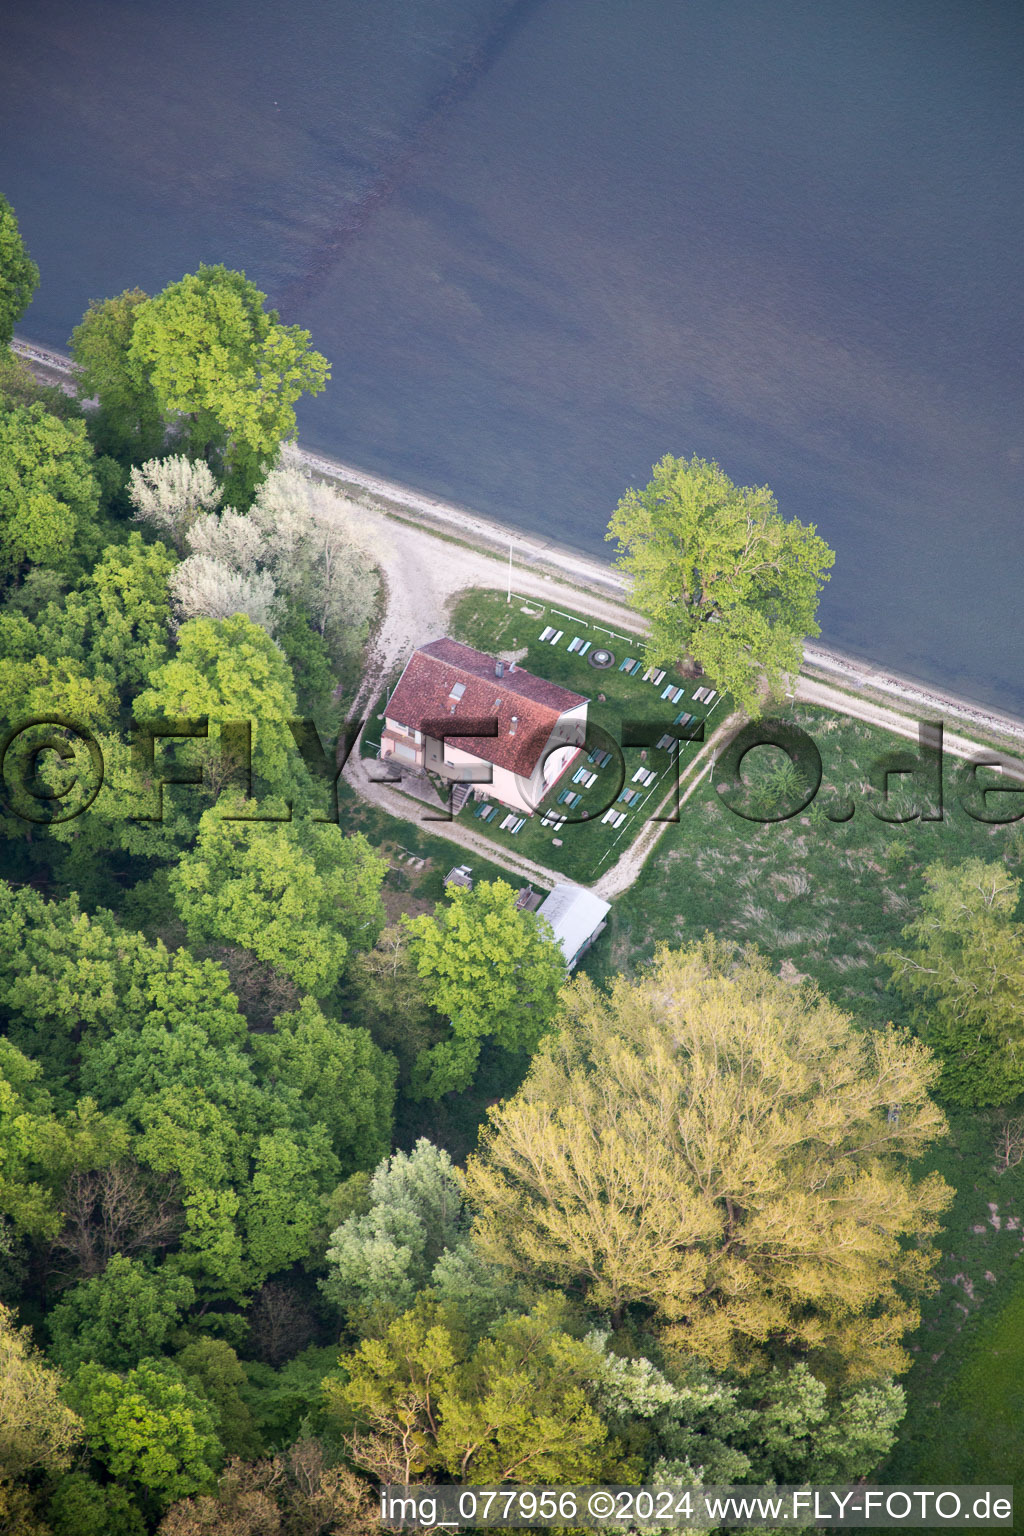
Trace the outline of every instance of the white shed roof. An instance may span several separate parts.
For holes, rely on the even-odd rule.
[[[567,884],[557,884],[537,910],[550,923],[568,965],[572,966],[580,952],[604,925],[610,904],[583,888]]]

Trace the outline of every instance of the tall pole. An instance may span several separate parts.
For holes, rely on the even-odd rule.
[[[509,552],[508,590],[507,599],[507,603],[510,604],[511,600],[512,570],[513,542],[510,539]]]

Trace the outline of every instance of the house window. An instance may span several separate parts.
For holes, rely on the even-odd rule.
[[[390,719],[386,719],[386,729],[393,733],[411,737],[418,746],[422,741],[422,733],[419,731]]]

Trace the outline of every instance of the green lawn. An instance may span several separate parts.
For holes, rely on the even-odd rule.
[[[680,824],[669,827],[636,884],[615,903],[609,931],[611,941],[594,948],[586,968],[601,978],[649,959],[658,942],[680,943],[709,931],[741,943],[755,943],[779,962],[816,979],[835,1000],[869,1022],[891,1017],[898,1001],[885,991],[889,974],[878,954],[897,942],[922,892],[922,869],[933,860],[953,862],[972,856],[997,859],[1006,854],[1018,868],[1022,846],[1011,830],[971,821],[948,792],[944,820],[887,824],[872,814],[868,777],[870,764],[890,750],[912,751],[912,746],[870,726],[819,709],[800,707],[784,714],[815,741],[823,761],[823,782],[814,803],[802,814],[768,825],[743,819],[723,805],[716,786],[706,779],[682,808]],[[744,777],[755,782],[782,753],[775,747],[759,747],[744,760]],[[826,819],[845,799],[854,802],[854,816],[844,823]]]
[[[929,1161],[957,1190],[957,1197],[946,1218],[938,1290],[922,1306],[922,1323],[911,1342],[914,1363],[905,1381],[909,1407],[898,1444],[878,1480],[895,1483],[1024,1483],[1024,1176],[1024,1164],[998,1173],[994,1152],[997,1130],[1008,1114],[1007,1109],[952,1114],[950,1140]]]
[[[670,789],[674,768],[669,752],[651,747],[627,747],[605,767],[587,764],[598,776],[589,790],[572,780],[590,752],[621,745],[627,723],[654,728],[657,735],[689,728],[672,724],[684,710],[698,721],[708,718],[708,734],[729,713],[730,699],[718,698],[709,711],[692,696],[705,680],[693,681],[668,668],[660,686],[641,681],[643,670],[633,677],[618,670],[626,657],[641,658],[644,643],[638,636],[603,628],[581,614],[515,598],[509,605],[504,594],[478,590],[461,595],[450,617],[450,635],[485,652],[527,651],[519,666],[590,699],[586,753],[574,762],[518,834],[500,830],[504,809],[488,823],[475,815],[472,803],[461,812],[463,821],[502,844],[583,884],[591,883],[622,854]],[[592,651],[602,647],[611,651],[616,660],[609,670],[595,669],[586,659],[568,651],[569,642],[577,635],[590,640]],[[679,748],[680,771],[684,771],[700,746],[684,741]],[[548,624],[564,631],[557,646],[540,642],[539,635]],[[549,808],[568,818],[558,831],[540,824]],[[617,829],[600,819],[612,805],[627,818]],[[659,697],[670,683],[686,691],[676,704]],[[650,786],[634,782],[633,776],[639,769],[657,774]],[[581,794],[579,802],[571,807],[558,803],[565,791]],[[623,790],[637,792],[631,805],[618,799]]]

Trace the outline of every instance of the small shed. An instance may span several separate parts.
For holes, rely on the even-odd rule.
[[[462,887],[471,890],[473,889],[472,871],[468,865],[455,866],[445,877],[444,882],[445,888],[452,886]]]
[[[571,971],[607,925],[607,916],[611,905],[586,889],[568,884],[557,884],[538,909],[538,915],[544,917],[550,925],[565,957],[567,966]]]

